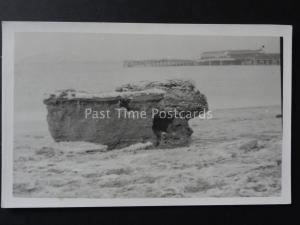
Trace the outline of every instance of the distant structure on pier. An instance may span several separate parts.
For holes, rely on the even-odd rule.
[[[130,60],[124,61],[124,67],[151,67],[174,66],[203,66],[207,65],[211,66],[226,65],[280,65],[280,53],[266,53],[263,46],[262,48],[255,50],[235,50],[213,51],[203,52],[199,59],[160,59],[138,60]]]
[[[198,62],[202,65],[279,65],[280,63],[280,54],[278,53],[267,53],[265,52],[263,47],[257,50],[233,50],[217,51],[203,52]]]

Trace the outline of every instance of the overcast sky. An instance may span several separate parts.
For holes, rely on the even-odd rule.
[[[103,34],[81,33],[54,33],[17,33],[15,37],[16,48],[15,57],[17,63],[25,60],[42,62],[61,61],[118,61],[128,59],[170,58],[196,58],[200,56],[203,51],[223,50],[232,49],[257,49],[264,45],[267,52],[280,52],[279,37],[243,37],[209,36],[189,36],[151,35],[119,34]]]

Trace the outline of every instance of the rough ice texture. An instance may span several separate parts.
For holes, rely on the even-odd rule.
[[[115,92],[94,94],[72,90],[64,90],[50,95],[43,101],[47,106],[48,113],[47,118],[50,132],[55,141],[85,141],[103,144],[108,146],[108,149],[121,148],[134,144],[150,142],[155,146],[165,148],[188,145],[192,131],[188,124],[188,118],[174,118],[174,114],[168,119],[156,117],[153,118],[153,109],[166,112],[172,111],[197,112],[202,112],[208,109],[206,97],[196,89],[192,82],[181,80],[170,80],[162,82],[142,82],[138,84],[127,84],[117,88]],[[94,119],[90,117],[86,118],[85,113],[85,108],[90,108],[95,111],[110,111],[110,118]],[[120,117],[117,110],[123,108],[128,112],[132,111],[145,112],[146,118],[128,118]]]
[[[282,195],[281,187],[282,181],[281,169],[282,147],[282,120],[274,117],[282,111],[280,106],[273,106],[269,107],[260,107],[214,110],[213,118],[209,120],[192,119],[188,122],[194,131],[190,145],[178,148],[149,150],[151,143],[136,144],[112,152],[102,145],[85,142],[64,142],[54,143],[43,123],[29,121],[25,124],[19,124],[15,130],[13,174],[13,196],[20,198],[107,198],[170,198],[245,197],[278,197]]]

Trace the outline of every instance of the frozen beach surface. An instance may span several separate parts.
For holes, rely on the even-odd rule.
[[[170,149],[148,149],[147,144],[139,144],[121,149],[113,150],[107,150],[106,146],[83,142],[55,143],[44,125],[34,124],[22,125],[22,129],[16,127],[14,146],[14,180],[13,191],[15,197],[48,197],[119,198],[192,197],[256,197],[279,196],[281,192],[281,161],[282,119],[276,117],[280,112],[280,107],[265,107],[213,110],[213,118],[209,120],[194,119],[188,122],[194,131],[190,146]]]

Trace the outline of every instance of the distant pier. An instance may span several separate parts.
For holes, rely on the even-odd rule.
[[[280,65],[280,53],[266,53],[262,48],[257,50],[234,50],[216,51],[202,52],[200,59],[160,59],[138,60],[130,60],[124,61],[124,67],[156,67],[179,66],[207,66],[230,65]]]

